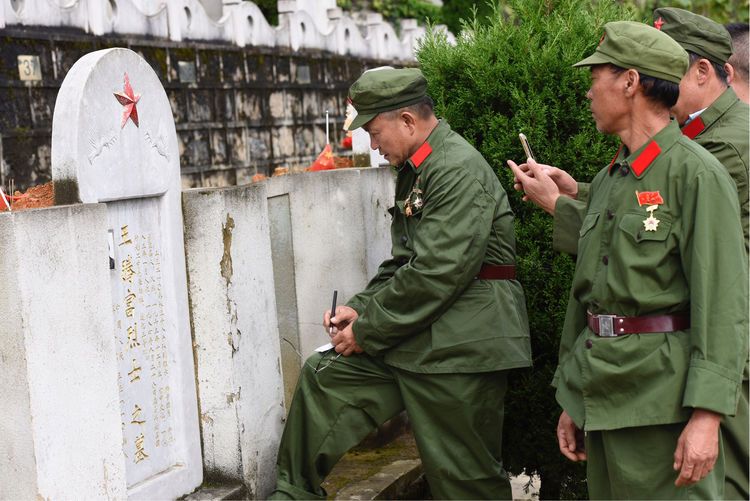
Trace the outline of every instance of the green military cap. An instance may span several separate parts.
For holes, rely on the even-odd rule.
[[[604,28],[604,32],[595,53],[573,65],[577,67],[609,63],[627,69],[634,69],[645,75],[673,82],[678,84],[687,71],[689,64],[689,58],[685,50],[674,40],[657,29],[642,23],[627,21],[608,22]]]
[[[724,26],[703,16],[678,8],[659,8],[654,11],[654,26],[674,39],[685,49],[720,65],[724,65],[733,52],[731,36]]]
[[[417,103],[426,96],[427,81],[420,70],[415,68],[395,69],[391,68],[367,70],[350,88],[348,97],[358,114],[349,126],[347,130],[353,130],[361,127],[373,119],[380,113],[397,109]]]

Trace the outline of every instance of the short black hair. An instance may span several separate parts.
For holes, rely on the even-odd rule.
[[[664,106],[670,109],[676,104],[679,97],[679,85],[673,82],[642,74],[638,71],[640,84],[644,91],[644,95],[651,101]],[[622,74],[626,69],[613,64],[609,64],[611,71],[616,74]]]
[[[689,56],[690,62],[690,67],[692,67],[698,60],[702,59],[706,59],[711,64],[718,79],[726,86],[728,85],[728,76],[724,68],[724,66],[719,64],[693,52],[687,51]]]
[[[747,23],[730,23],[725,26],[731,35],[733,48],[733,53],[727,62],[730,64],[743,80],[747,81],[750,77],[749,58],[750,60],[749,39],[750,25]]]
[[[387,115],[390,118],[394,118],[403,112],[409,112],[421,119],[424,120],[431,118],[434,114],[434,102],[429,95],[426,95],[415,103],[407,106],[382,113]]]

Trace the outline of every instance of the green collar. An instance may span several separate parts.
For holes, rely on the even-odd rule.
[[[444,119],[440,119],[437,126],[433,129],[425,141],[407,161],[398,168],[399,171],[408,165],[414,172],[418,172],[424,162],[434,150],[433,146],[439,143],[451,130],[449,124]]]
[[[631,154],[625,146],[621,145],[615,157],[610,164],[609,169],[610,175],[613,171],[615,166],[628,166],[631,172],[637,179],[641,179],[657,157],[670,148],[677,142],[682,134],[675,120],[671,120],[669,124],[661,130],[635,152]]]
[[[728,87],[706,110],[688,124],[682,128],[682,132],[692,140],[707,129],[722,116],[733,106],[740,100],[731,87]]]

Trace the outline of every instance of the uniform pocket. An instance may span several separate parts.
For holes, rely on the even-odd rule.
[[[649,216],[645,214],[625,214],[620,222],[619,227],[630,239],[634,244],[651,241],[656,242],[662,242],[666,240],[670,233],[671,229],[671,222],[662,215],[659,219],[657,214],[654,215],[659,221],[656,231],[645,231],[644,220]]]
[[[599,217],[599,213],[594,213],[592,214],[587,214],[584,219],[581,228],[579,232],[579,238],[582,238],[594,228],[597,222]]]

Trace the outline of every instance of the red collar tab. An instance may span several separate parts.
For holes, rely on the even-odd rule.
[[[613,167],[623,148],[624,144],[621,144],[611,162],[610,163],[608,168],[610,173]]]
[[[425,142],[411,157],[410,159],[415,169],[418,169],[423,162],[433,151],[429,143]]]
[[[701,133],[705,129],[705,125],[700,116],[697,117],[688,124],[682,128],[682,133],[689,138],[693,139]]]
[[[661,153],[661,149],[657,143],[652,140],[641,153],[632,163],[632,168],[636,176],[640,176],[651,164],[657,157]]]

